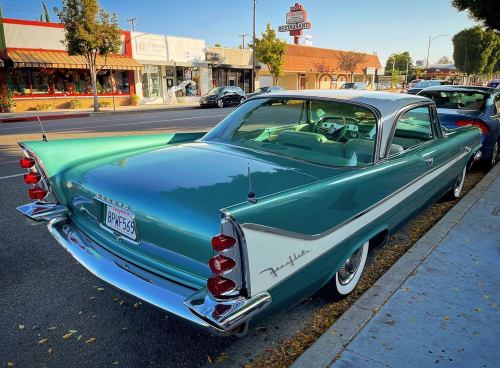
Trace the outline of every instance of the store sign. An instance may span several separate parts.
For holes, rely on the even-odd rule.
[[[375,75],[376,71],[376,68],[374,67],[367,67],[366,70],[366,74],[369,75]]]
[[[299,22],[301,23],[286,24],[288,25],[279,26],[278,30],[280,31],[278,32],[285,32],[297,30],[310,29],[311,27],[311,23],[307,22]]]
[[[288,11],[286,18],[286,22],[287,24],[296,23],[301,23],[306,21],[307,16],[305,11],[299,10],[301,11],[289,12]]]
[[[286,25],[279,26],[278,29],[279,32],[289,32],[290,36],[294,36],[294,40],[295,44],[298,44],[300,36],[303,34],[303,29],[311,29],[311,23],[307,21],[307,12],[301,4],[297,3],[294,6],[290,7],[290,12],[287,12],[286,17]]]
[[[143,36],[135,38],[137,54],[143,56],[155,56],[166,57],[167,52],[165,40],[155,35],[149,35],[143,34]]]
[[[154,65],[144,65],[143,68],[143,73],[158,73],[159,71],[159,70],[158,66]]]

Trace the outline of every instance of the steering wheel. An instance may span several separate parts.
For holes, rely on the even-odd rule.
[[[360,123],[357,119],[350,117],[337,116],[333,117],[323,117],[316,123],[316,127],[318,131],[327,136],[334,141],[346,141],[353,138],[358,138],[359,136],[358,126]],[[328,119],[329,120],[341,121],[341,123],[334,122],[328,123]]]

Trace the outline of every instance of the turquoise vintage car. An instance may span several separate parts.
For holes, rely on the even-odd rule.
[[[434,103],[430,99],[405,94],[346,90],[341,91],[285,91],[249,99],[207,133],[186,133],[28,142],[19,143],[24,154],[20,164],[29,171],[25,176],[33,202],[18,208],[22,213],[35,221],[48,221],[48,229],[60,244],[82,265],[99,278],[118,288],[177,316],[218,333],[244,333],[250,321],[297,303],[326,285],[338,297],[353,291],[364,267],[369,246],[380,243],[428,204],[447,194],[452,197],[459,197],[467,167],[480,156],[480,131],[473,126],[449,130],[440,127]]]

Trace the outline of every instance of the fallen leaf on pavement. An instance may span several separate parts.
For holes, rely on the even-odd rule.
[[[212,358],[208,355],[207,354],[207,359],[209,364],[212,364],[213,362]]]
[[[40,340],[39,339],[38,344],[44,344],[49,340],[46,338]]]
[[[65,334],[62,338],[63,339],[67,339],[69,338],[77,332],[73,330],[75,332],[71,332],[71,331]]]
[[[134,304],[134,308],[139,308],[139,306],[143,303],[139,302],[137,302]]]
[[[56,326],[52,326],[52,327],[47,328],[50,330],[55,330],[58,328]]]
[[[104,291],[105,289],[106,288],[98,287],[97,290],[100,291]]]
[[[19,324],[18,328],[20,329],[18,330],[24,330],[25,328],[26,327],[22,324]]]
[[[82,311],[80,311],[79,310],[78,315],[80,315],[84,312]]]
[[[85,344],[90,344],[96,341],[96,338],[94,337],[91,338],[85,341]]]
[[[16,365],[12,362],[10,360],[7,364],[8,367],[13,367]]]
[[[50,354],[52,354],[54,350],[53,347],[49,347],[48,352]]]
[[[80,341],[82,339],[83,335],[79,335],[77,339],[77,341]]]
[[[444,316],[444,320],[448,320],[451,318],[448,316]]]
[[[112,363],[112,365],[116,365],[120,363],[117,361],[116,361]]]

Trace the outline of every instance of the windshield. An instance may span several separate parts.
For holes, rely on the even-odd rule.
[[[224,88],[222,87],[218,87],[214,88],[208,92],[208,95],[215,95],[223,91]]]
[[[424,91],[419,94],[434,100],[437,108],[468,110],[479,111],[486,105],[487,95],[479,92],[471,91]]]
[[[299,99],[267,98],[250,100],[234,111],[204,137],[203,141],[219,142],[295,158],[310,162],[335,166],[365,166],[372,163],[377,133],[377,119],[371,110],[354,104],[329,101],[322,101]]]
[[[353,88],[355,84],[353,83],[344,83],[341,88],[344,89],[348,89]]]
[[[429,86],[430,86],[430,81],[422,81],[417,83],[412,87],[417,88],[425,88]]]
[[[257,89],[256,88],[255,93],[259,93],[268,92],[266,91],[270,88],[268,87],[262,87]]]

